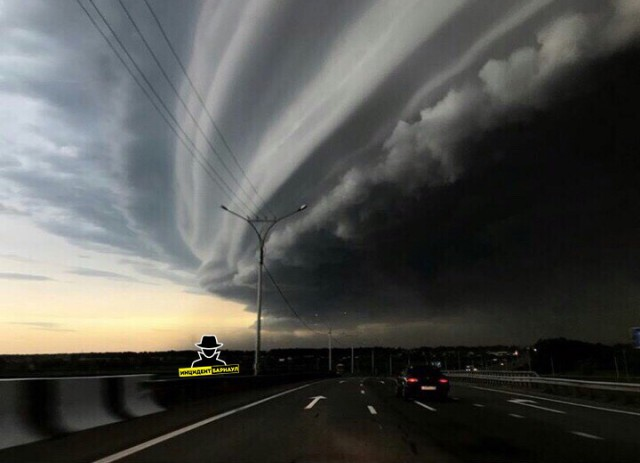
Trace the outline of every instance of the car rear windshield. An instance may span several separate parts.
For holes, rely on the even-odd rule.
[[[412,375],[440,375],[442,374],[439,368],[428,366],[417,366],[409,369],[408,373]]]

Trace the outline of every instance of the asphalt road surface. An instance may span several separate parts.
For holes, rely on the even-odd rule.
[[[640,412],[618,407],[526,392],[510,392],[498,389],[454,383],[449,400],[443,402],[423,400],[407,401],[395,397],[395,381],[387,378],[338,378],[234,395],[204,405],[173,411],[11,449],[0,452],[0,461],[175,462],[395,462],[640,462]]]

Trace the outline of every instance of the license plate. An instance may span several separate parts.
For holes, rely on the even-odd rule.
[[[436,390],[436,386],[421,386],[421,390],[428,390],[433,391],[431,390]]]

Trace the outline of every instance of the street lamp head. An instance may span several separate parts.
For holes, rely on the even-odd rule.
[[[222,205],[220,206],[223,210],[228,211],[228,208],[226,206]]]

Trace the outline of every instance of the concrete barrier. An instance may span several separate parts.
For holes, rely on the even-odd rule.
[[[152,375],[133,375],[129,376],[53,378],[21,378],[0,380],[0,449],[26,444],[59,434],[79,431],[163,411],[165,409],[156,403],[153,393],[149,386]]]
[[[220,394],[260,388],[300,381],[324,378],[326,374],[299,374],[286,375],[201,378],[177,378],[169,380],[151,381],[152,375],[51,378],[21,378],[0,380],[0,449],[24,444],[60,434],[80,431],[166,410],[155,401],[158,396],[163,404],[168,406],[215,396]]]
[[[42,439],[46,437],[44,433],[36,429],[33,417],[31,404],[29,400],[27,384],[23,381],[9,380],[0,380],[0,449],[24,444]]]
[[[110,403],[107,385],[107,377],[75,377],[73,378],[47,379],[51,392],[51,399],[48,407],[53,427],[56,432],[74,432],[112,423],[123,420],[115,412],[113,407]]]
[[[151,379],[151,375],[139,375],[137,376],[122,377],[118,378],[118,395],[121,406],[121,411],[128,417],[138,417],[160,412],[166,409],[157,404],[153,392],[148,383]]]

